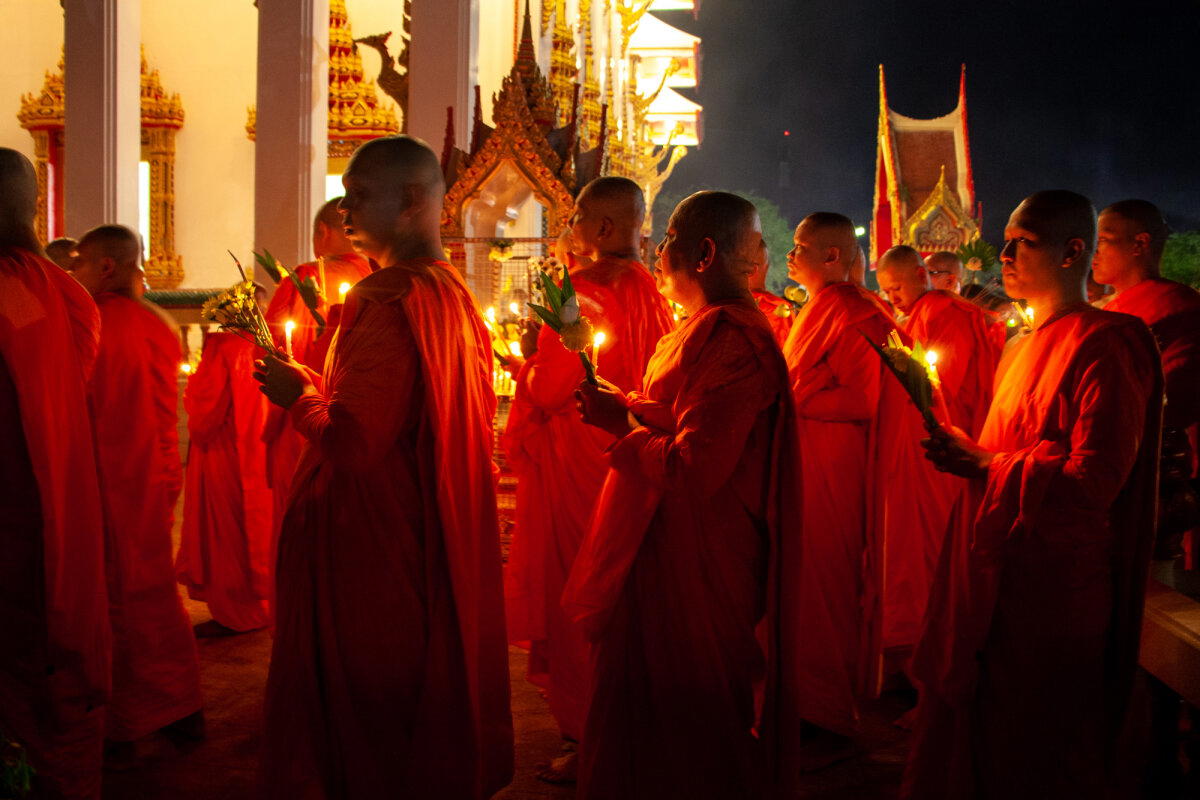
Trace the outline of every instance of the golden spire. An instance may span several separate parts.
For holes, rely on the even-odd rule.
[[[566,19],[565,0],[554,0],[553,11],[554,21],[552,36],[549,81],[558,116],[557,122],[558,126],[566,125],[574,114],[575,94],[574,87],[578,73],[574,55],[575,40]],[[550,0],[543,0],[543,20],[547,20],[546,7]]]
[[[582,85],[580,123],[581,149],[590,150],[596,146],[601,112],[600,101],[600,91],[596,73],[592,35],[592,17],[591,8],[592,0],[580,0],[581,25],[584,44],[583,62],[581,71]]]
[[[375,81],[364,79],[361,56],[355,47],[344,0],[330,0],[328,115],[328,156],[332,158],[347,158],[365,141],[397,133],[400,128],[395,112],[390,106],[380,106]],[[255,108],[251,108],[246,128],[249,138],[254,139],[256,120]]]

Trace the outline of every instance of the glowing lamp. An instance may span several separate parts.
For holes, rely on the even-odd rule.
[[[866,234],[866,230],[865,226],[855,226],[854,232],[856,237],[861,237]]]
[[[490,323],[494,323],[496,320],[496,311],[493,306],[489,306],[485,311],[485,315],[487,319]]]

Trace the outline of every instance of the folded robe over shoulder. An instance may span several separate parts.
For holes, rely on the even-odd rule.
[[[761,753],[755,737],[754,684],[763,676],[764,662],[754,629],[764,614],[770,546],[779,529],[782,476],[775,463],[794,454],[785,366],[763,315],[748,299],[707,306],[662,339],[646,373],[644,393],[631,395],[630,410],[643,424],[616,442],[610,453],[611,464],[593,519],[562,596],[567,615],[584,627],[594,644],[595,673],[580,756],[579,798],[724,798],[755,797],[763,777]]]
[[[120,741],[137,739],[201,709],[197,646],[175,579],[171,533],[175,505],[182,487],[182,465],[178,449],[177,420],[177,376],[183,349],[177,334],[151,305],[111,292],[96,296],[102,323],[98,358],[91,385],[101,489],[105,507],[109,598],[114,638],[113,693],[106,721],[107,737]]]
[[[262,468],[266,455],[261,437],[268,404],[252,376],[253,364],[259,353],[254,344],[231,332],[209,332],[198,369],[189,378],[184,394],[190,441],[180,549],[175,564],[179,582],[188,587],[190,597],[205,602],[217,623],[238,631],[254,630],[269,624],[268,603],[271,586],[272,497]]]
[[[0,551],[0,698],[0,725],[27,749],[33,767],[62,797],[99,798],[103,708],[110,690],[112,653],[104,568],[104,530],[86,385],[96,357],[99,339],[99,316],[95,303],[78,282],[49,261],[23,249],[0,247],[0,515],[5,536]]]
[[[994,399],[979,444],[997,454],[984,479],[973,480],[957,507],[939,564],[926,623],[912,666],[922,691],[921,711],[902,796],[915,798],[1101,797],[1110,785],[1118,732],[1123,722],[1136,662],[1145,583],[1153,537],[1162,383],[1154,342],[1141,320],[1082,305],[1059,312],[1010,349],[1000,367]]]
[[[417,259],[382,270],[363,280],[348,297],[324,375],[324,390],[303,395],[288,412],[306,442],[281,531],[276,574],[276,634],[267,686],[262,783],[267,797],[390,797],[487,798],[510,781],[514,763],[491,432],[493,410],[490,340],[472,295],[449,263]]]
[[[505,569],[505,590],[510,642],[531,642],[549,674],[542,680],[531,660],[530,672],[547,685],[549,705],[562,733],[576,739],[581,737],[586,700],[587,646],[577,631],[567,624],[560,605],[562,591],[607,472],[606,450],[613,442],[612,436],[581,421],[573,394],[585,375],[578,355],[563,348],[559,335],[546,325],[539,336],[538,349],[518,374],[513,402],[503,440],[509,464],[517,476],[517,518],[509,561]],[[623,259],[604,258],[571,274],[582,312],[606,338],[597,361],[600,374],[625,392],[640,390],[646,366],[659,340],[671,327],[670,313],[649,272],[640,263]]]

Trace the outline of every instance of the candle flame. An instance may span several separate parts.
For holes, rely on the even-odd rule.
[[[296,327],[296,323],[293,319],[288,319],[285,323],[285,333],[290,335],[294,331]]]
[[[348,282],[342,282],[339,286],[339,298],[341,302],[344,302],[346,296],[352,287],[352,285]]]
[[[181,363],[179,368],[181,373],[187,375],[191,374],[192,370],[192,367],[190,363],[185,362]]]
[[[519,341],[511,341],[508,343],[508,347],[511,354],[518,357],[522,357],[522,352],[521,347]]]
[[[606,340],[606,334],[601,331],[597,331],[593,337],[593,344],[595,348],[599,348]]]
[[[490,306],[485,310],[485,315],[488,321],[494,323],[496,320],[496,311],[494,307]]]
[[[925,360],[929,366],[935,366],[938,360],[938,356],[937,352],[932,350],[928,350],[925,354]]]
[[[509,308],[510,312],[514,315],[519,315],[520,311],[520,308],[516,302],[514,302],[509,304]]]

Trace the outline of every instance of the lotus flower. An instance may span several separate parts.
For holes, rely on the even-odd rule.
[[[548,308],[534,303],[528,303],[529,307],[553,330],[559,334],[564,347],[578,353],[588,381],[596,385],[595,368],[585,349],[592,343],[593,330],[590,320],[581,314],[578,300],[570,280],[569,272],[564,270],[562,287],[557,286],[548,272],[538,271]]]

